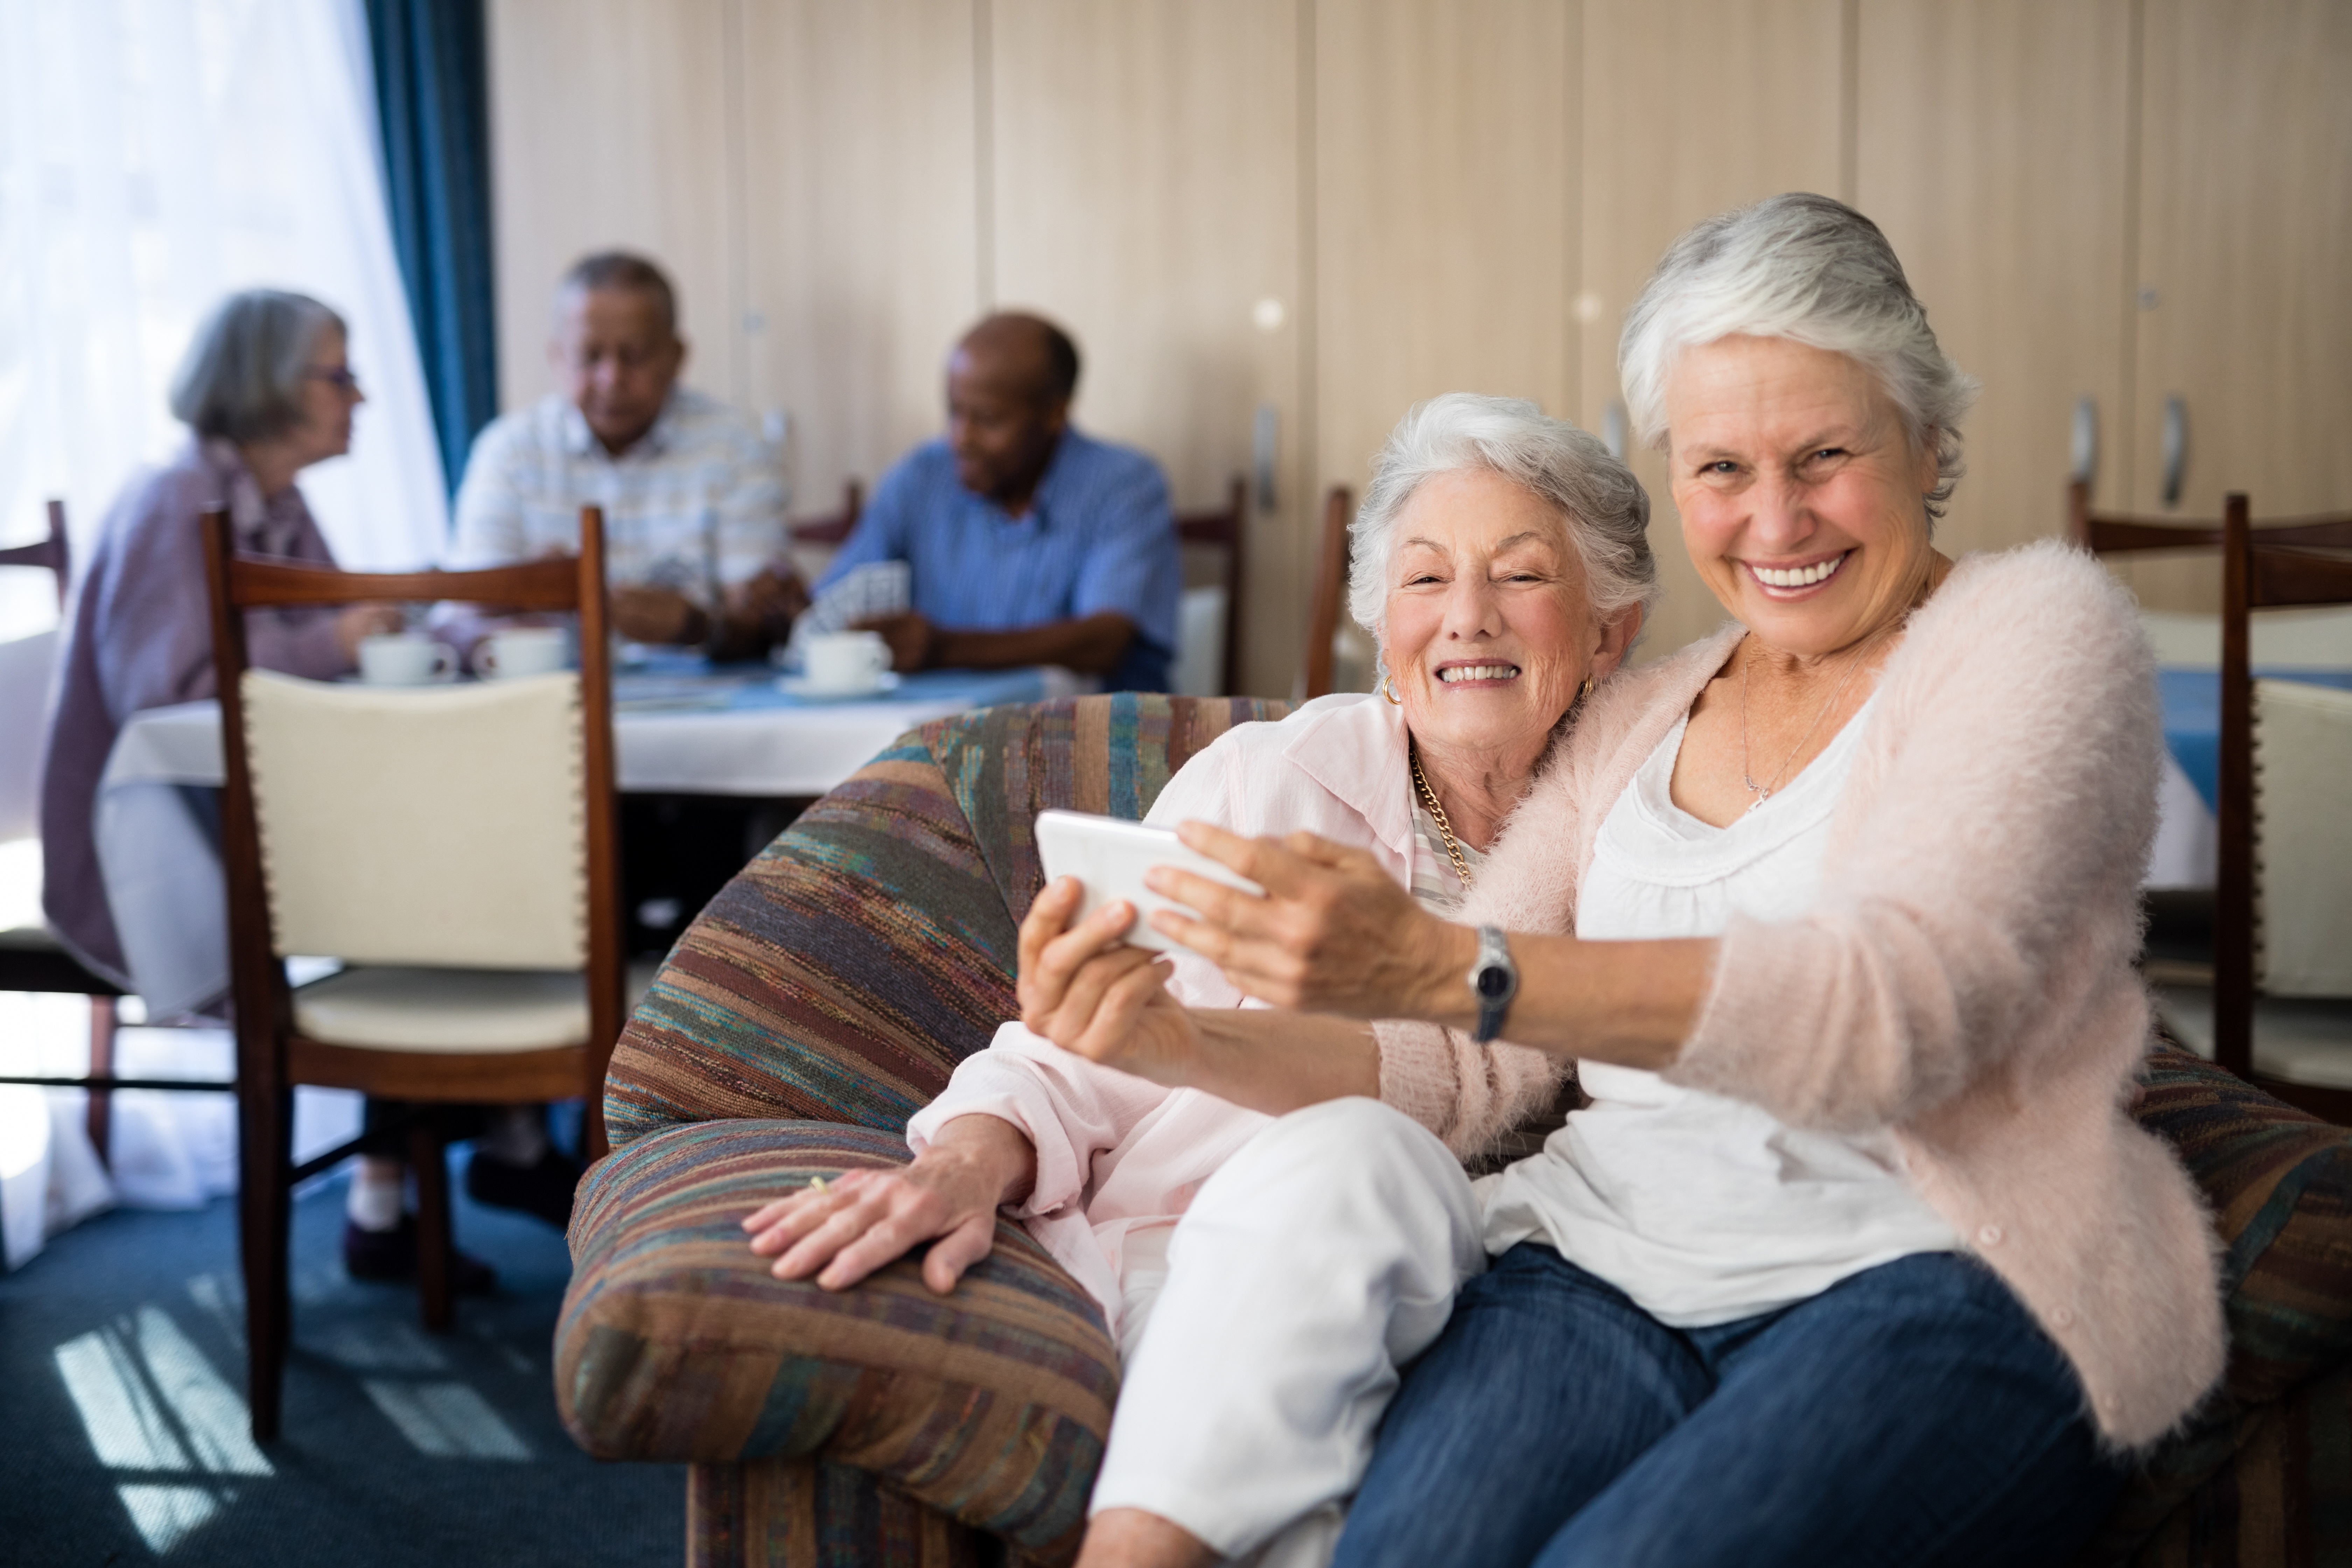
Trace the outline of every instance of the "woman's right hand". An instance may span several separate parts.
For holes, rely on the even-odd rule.
[[[1020,1198],[1034,1184],[1034,1148],[1020,1129],[994,1115],[958,1116],[907,1168],[850,1170],[830,1184],[813,1184],[765,1205],[742,1221],[753,1254],[776,1258],[771,1271],[779,1279],[815,1279],[827,1290],[845,1289],[925,1241],[933,1242],[920,1270],[925,1283],[934,1293],[947,1295],[965,1270],[990,1254],[999,1205]]]
[[[1034,1032],[1090,1060],[1176,1088],[1189,1083],[1200,1064],[1202,1039],[1192,1015],[1166,991],[1170,963],[1152,951],[1127,944],[1122,938],[1135,919],[1134,907],[1123,900],[1111,901],[1073,927],[1069,922],[1083,899],[1083,887],[1076,878],[1063,877],[1042,889],[1020,927],[1017,993],[1024,1024]]]

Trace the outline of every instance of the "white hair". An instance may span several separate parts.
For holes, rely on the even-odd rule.
[[[1521,485],[1558,510],[1566,537],[1582,563],[1591,607],[1604,620],[1638,605],[1645,614],[1658,595],[1656,570],[1646,535],[1650,502],[1638,479],[1597,438],[1567,421],[1548,417],[1529,400],[1450,392],[1417,405],[1396,426],[1374,462],[1367,496],[1351,526],[1350,615],[1377,640],[1382,637],[1395,524],[1423,481],[1451,472],[1482,468]]]
[[[1871,371],[1902,415],[1914,450],[1933,440],[1938,477],[1926,501],[1928,519],[1939,517],[1963,471],[1959,426],[1979,386],[1943,353],[1897,258],[1875,224],[1840,202],[1817,195],[1792,192],[1711,217],[1687,230],[1668,248],[1626,319],[1618,353],[1621,380],[1632,424],[1644,443],[1663,447],[1666,438],[1664,387],[1682,352],[1736,334],[1784,339],[1851,357]]]

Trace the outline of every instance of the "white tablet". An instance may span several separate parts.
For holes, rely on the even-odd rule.
[[[1163,952],[1180,946],[1149,924],[1152,912],[1168,909],[1189,917],[1198,912],[1150,891],[1143,883],[1144,872],[1157,866],[1173,866],[1255,895],[1264,890],[1246,878],[1183,846],[1173,830],[1111,817],[1055,809],[1041,812],[1035,819],[1035,834],[1044,870],[1049,881],[1066,875],[1076,877],[1085,887],[1084,900],[1073,925],[1106,903],[1124,899],[1135,906],[1139,916],[1125,936],[1128,943]]]

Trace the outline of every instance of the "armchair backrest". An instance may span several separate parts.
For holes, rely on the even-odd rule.
[[[1137,819],[1182,763],[1234,724],[1282,717],[1287,705],[1255,699],[1200,699],[1129,693],[992,709],[934,722],[907,735],[814,806],[726,887],[681,937],[620,1037],[606,1079],[605,1121],[614,1147],[676,1123],[738,1117],[782,1117],[852,1123],[895,1132],[944,1087],[957,1062],[986,1046],[999,1024],[1013,1016],[1017,926],[1044,881],[1031,829],[1037,811],[1057,805]]]

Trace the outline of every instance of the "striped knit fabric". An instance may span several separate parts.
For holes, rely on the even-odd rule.
[[[2352,1134],[2292,1108],[2169,1044],[2150,1057],[2137,1119],[2177,1147],[2212,1209],[2224,1247],[2231,1357],[2222,1393],[2183,1434],[2155,1451],[2141,1467],[2083,1564],[2134,1563],[2137,1568],[2223,1568],[2352,1563]]]
[[[556,1340],[558,1404],[577,1441],[602,1458],[692,1460],[690,1560],[699,1567],[793,1563],[932,1568],[985,1559],[999,1536],[1021,1561],[1060,1562],[1074,1553],[1117,1387],[1117,1357],[1092,1301],[1017,1226],[999,1224],[995,1251],[945,1299],[929,1294],[907,1259],[843,1294],[774,1280],[742,1244],[741,1217],[814,1175],[905,1162],[904,1124],[1013,1011],[1016,924],[1043,882],[1030,826],[1051,805],[1138,818],[1183,762],[1234,723],[1280,716],[1278,703],[1126,695],[984,710],[906,735],[807,814],[729,885],[681,938],[620,1040],[607,1078],[606,1120],[615,1150],[583,1184],[571,1235],[576,1267]]]
[[[900,1259],[850,1292],[774,1279],[747,1249],[740,1221],[756,1207],[819,1176],[908,1162],[901,1136],[834,1122],[742,1119],[682,1125],[640,1139],[600,1165],[574,1223],[575,1279],[558,1328],[556,1376],[566,1422],[582,1446],[600,1457],[659,1460],[824,1459],[887,1482],[939,1511],[1048,1555],[1074,1547],[1117,1392],[1117,1358],[1091,1300],[1016,1224],[999,1222],[993,1252],[943,1299],[921,1284],[917,1258]]]
[[[1283,705],[1245,699],[1190,699],[1127,694],[989,710],[935,722],[903,738],[810,810],[730,884],[682,936],[618,1043],[606,1082],[606,1127],[615,1147],[674,1122],[729,1117],[806,1117],[897,1131],[943,1088],[957,1061],[985,1046],[999,1023],[1013,1015],[1017,924],[1043,881],[1031,829],[1036,811],[1054,806],[1139,818],[1173,772],[1233,723],[1281,716]]]

